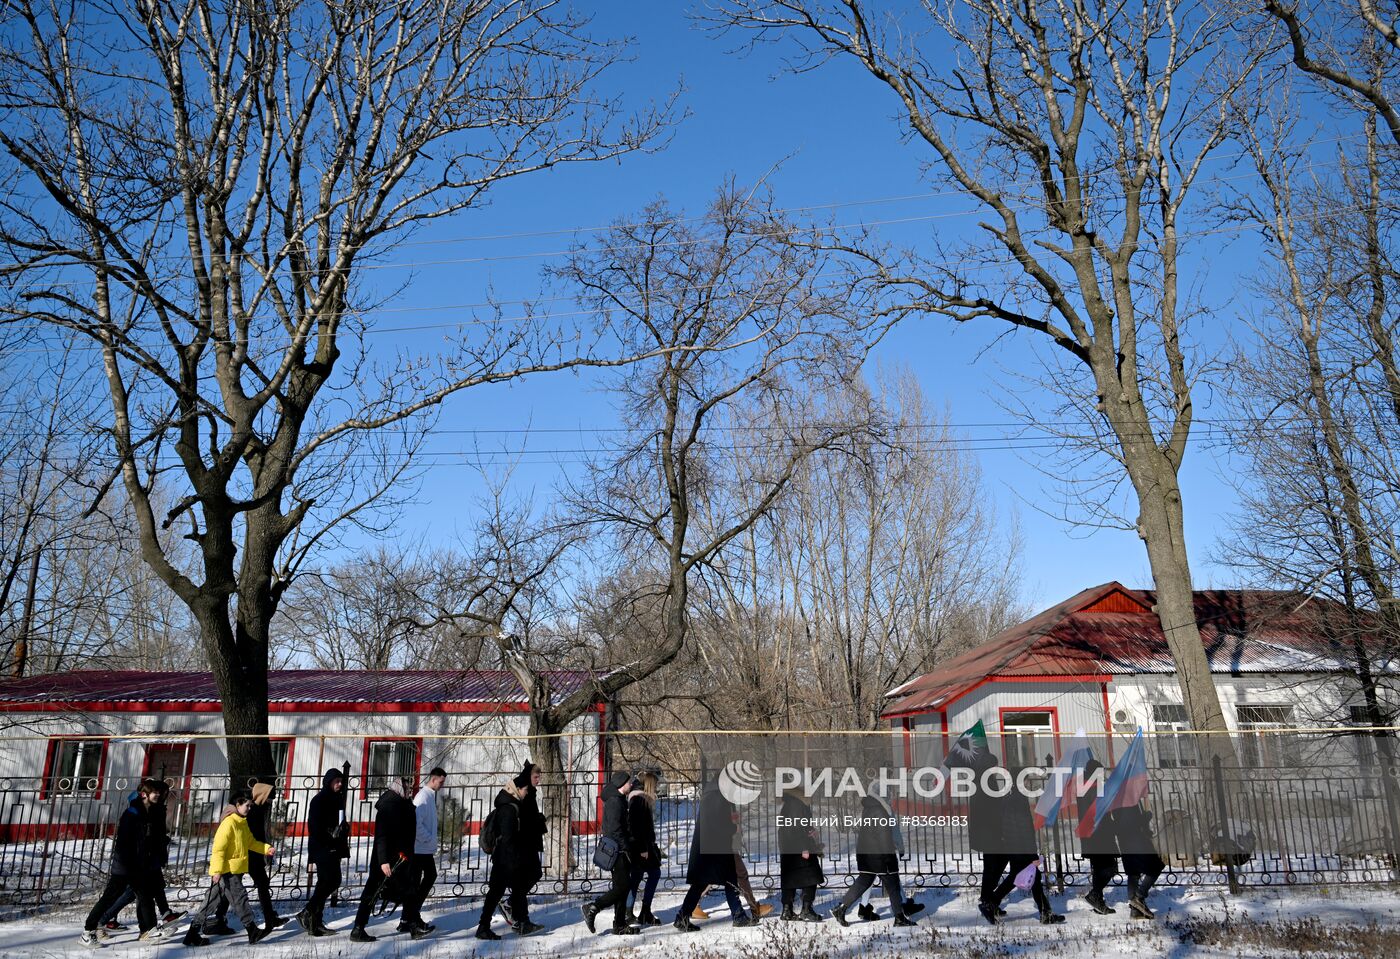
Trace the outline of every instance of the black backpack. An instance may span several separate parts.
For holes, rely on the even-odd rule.
[[[479,835],[479,848],[488,855],[494,854],[499,841],[500,831],[500,813],[499,809],[493,809],[483,822]]]

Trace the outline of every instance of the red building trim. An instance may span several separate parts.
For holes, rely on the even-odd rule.
[[[946,714],[948,708],[953,703],[985,685],[999,682],[1022,683],[1089,683],[1094,684],[1112,682],[1113,676],[1104,674],[1061,674],[1057,675],[1024,675],[1004,676],[994,675],[986,676],[954,694],[935,707],[924,707],[882,714],[885,719],[934,713]]]
[[[1002,747],[1002,761],[1006,762],[1006,734],[1004,718],[1006,713],[1046,712],[1050,714],[1052,742],[1058,759],[1060,736],[1060,726],[1058,716],[1058,706],[1036,706],[1004,706],[998,707],[998,732],[1004,734],[999,737]],[[1037,765],[1040,757],[1036,757]]]
[[[281,786],[285,793],[293,788],[293,774],[296,742],[297,736],[278,736],[269,738],[269,742],[287,742],[287,758]]]

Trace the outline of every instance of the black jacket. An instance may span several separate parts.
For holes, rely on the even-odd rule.
[[[309,802],[307,821],[307,857],[312,860],[333,855],[339,858],[349,858],[347,830],[340,828],[341,796],[332,790],[332,782],[343,776],[339,769],[331,768],[324,774],[322,788]]]
[[[781,889],[804,888],[822,884],[825,879],[821,864],[822,844],[815,826],[787,824],[779,827],[778,835]],[[809,804],[794,793],[788,793],[783,798],[780,809],[780,816],[802,819],[812,819],[813,812]]]
[[[865,796],[861,801],[860,822],[856,839],[856,864],[860,872],[882,875],[899,873],[900,864],[895,835],[895,827],[891,821],[895,817],[891,810],[875,797]]]
[[[117,825],[112,850],[112,874],[119,876],[136,876],[147,875],[159,869],[164,859],[165,849],[163,830],[158,845],[150,826],[151,814],[144,807],[138,798],[122,813]]]
[[[617,791],[631,778],[625,773],[616,773],[611,777],[604,793],[602,818],[599,835],[613,838],[617,841],[621,850],[625,852],[629,849],[629,842],[627,816],[628,812],[626,797]]]
[[[645,793],[638,791],[629,794],[627,815],[629,844],[629,850],[633,855],[634,865],[641,853],[648,853],[651,864],[659,861],[659,849],[656,835],[653,809]]]
[[[522,802],[503,789],[497,795],[494,802],[497,838],[491,857],[490,882],[516,888],[532,886],[538,880],[540,872],[539,856],[530,846],[530,837],[523,831]]]
[[[413,857],[416,830],[416,809],[411,800],[390,789],[385,789],[377,801],[371,869],[371,873],[382,864],[396,865],[400,859]]]
[[[737,883],[737,871],[733,849],[737,826],[734,816],[734,807],[715,787],[704,794],[699,805],[686,874],[686,882],[718,886]]]
[[[1121,852],[1124,869],[1127,873],[1146,873],[1160,870],[1164,863],[1157,850],[1151,826],[1152,814],[1140,803],[1133,806],[1114,810],[1106,818],[1105,823],[1111,820],[1116,841]]]
[[[524,798],[520,802],[520,810],[521,828],[526,846],[537,854],[542,853],[544,848],[544,837],[546,833],[546,818],[539,809],[535,786],[526,785]]]
[[[1103,817],[1091,834],[1080,839],[1081,853],[1085,856],[1116,856],[1118,852],[1115,818],[1112,814]],[[1081,823],[1089,816],[1093,815],[1092,810],[1101,790],[1095,790],[1091,788],[1076,799],[1078,817]],[[1102,768],[1095,760],[1085,766],[1084,775],[1086,779],[1097,770]]]

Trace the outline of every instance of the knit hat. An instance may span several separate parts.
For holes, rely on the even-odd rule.
[[[531,774],[538,766],[527,759],[520,774],[516,776],[513,780],[514,785],[521,789],[527,789],[531,784]]]
[[[254,804],[260,806],[266,804],[270,798],[274,787],[269,784],[260,782],[254,784],[251,788],[251,793]]]
[[[624,772],[616,772],[610,777],[609,784],[609,788],[615,790],[620,789],[623,785],[628,783],[631,779],[630,773]]]

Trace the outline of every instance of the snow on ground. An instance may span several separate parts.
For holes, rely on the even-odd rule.
[[[599,935],[590,935],[579,918],[580,898],[541,899],[532,906],[532,918],[548,928],[528,938],[509,935],[499,917],[493,927],[504,939],[494,944],[473,939],[478,907],[474,901],[431,904],[424,914],[439,927],[434,936],[415,942],[395,932],[396,918],[377,918],[369,929],[382,937],[373,945],[348,942],[351,909],[328,910],[327,920],[342,933],[334,938],[308,938],[293,922],[256,947],[248,947],[241,934],[193,952],[177,942],[150,945],[136,942],[134,931],[119,933],[98,951],[77,943],[83,912],[75,909],[0,923],[0,955],[11,957],[64,957],[96,954],[118,959],[251,956],[269,959],[491,959],[520,956],[640,959],[853,959],[860,957],[948,956],[963,959],[1052,955],[1058,959],[1222,959],[1229,957],[1334,956],[1400,957],[1400,888],[1383,886],[1375,888],[1252,889],[1233,897],[1217,889],[1165,888],[1153,894],[1156,922],[1131,920],[1118,889],[1109,894],[1118,914],[1098,917],[1076,896],[1067,894],[1053,899],[1069,921],[1059,926],[1040,926],[1031,902],[1014,894],[1003,923],[992,928],[977,915],[974,895],[943,890],[919,893],[926,906],[915,929],[894,929],[888,920],[842,928],[829,918],[820,925],[780,922],[774,914],[754,928],[733,929],[721,898],[707,897],[705,904],[712,916],[697,933],[681,934],[668,924],[623,939],[604,932],[608,917],[598,917]],[[679,892],[657,895],[657,914],[670,921],[681,898]],[[835,891],[822,891],[817,909],[825,915],[836,900]]]

